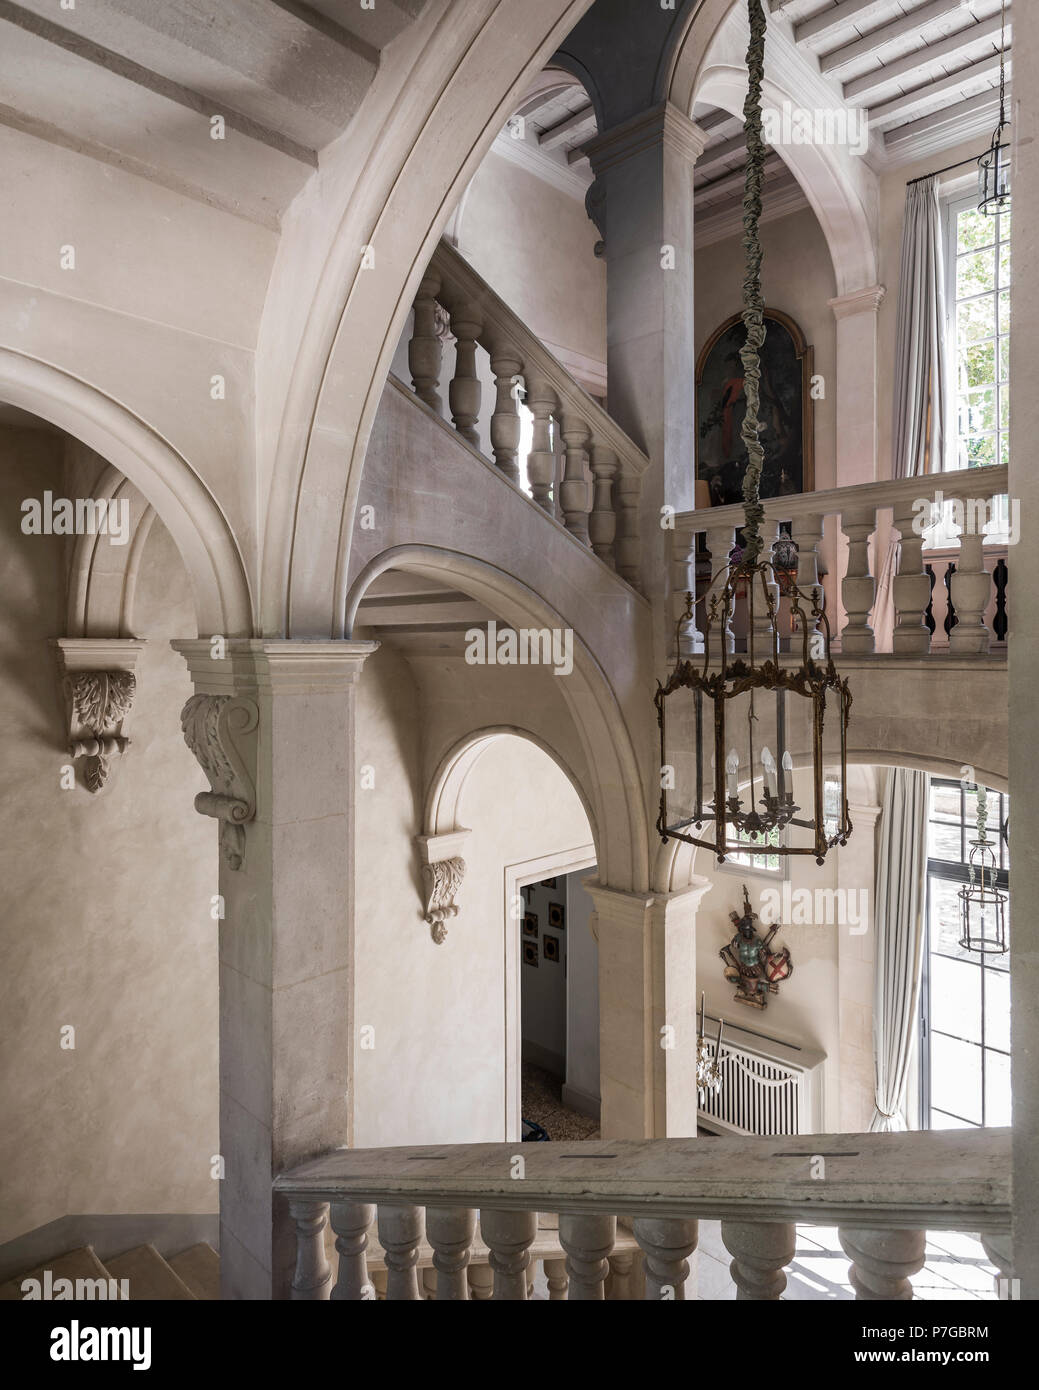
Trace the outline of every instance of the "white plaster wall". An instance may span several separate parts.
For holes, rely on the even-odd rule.
[[[813,211],[805,209],[762,225],[761,238],[764,255],[762,271],[765,305],[786,313],[797,322],[814,352],[814,371],[825,379],[826,397],[815,402],[815,486],[817,490],[835,487],[836,394],[835,369],[836,336],[833,312],[828,302],[837,292],[828,245]],[[697,354],[721,322],[741,309],[744,252],[739,237],[734,236],[695,251],[695,326]]]
[[[460,822],[473,830],[464,852],[467,868],[459,899],[460,914],[449,921],[446,942],[435,946],[422,914],[425,902],[414,837],[421,829],[421,792],[416,780],[422,715],[406,661],[385,646],[366,665],[358,691],[358,761],[375,769],[375,788],[360,792],[357,847],[355,1020],[358,1029],[373,1026],[375,1047],[355,1049],[354,1141],[357,1146],[503,1140],[506,1136],[505,1020],[506,948],[505,865],[588,844],[592,836],[580,800],[554,762],[529,742],[510,736],[492,745],[475,765],[462,792]],[[519,952],[519,922],[513,928],[514,949]]]
[[[491,151],[480,166],[466,195],[459,231],[459,251],[550,350],[564,349],[604,366],[606,358],[606,262],[593,256],[598,233],[584,210],[583,200],[569,195]]]
[[[57,666],[47,639],[64,635],[64,539],[20,534],[20,501],[49,487],[62,496],[61,438],[57,434],[0,428],[0,585],[5,597],[0,635],[0,732],[5,750],[5,791],[0,829],[0,881],[3,885],[0,1045],[4,1123],[0,1131],[0,1163],[4,1172],[0,1243],[67,1214],[215,1213],[219,1186],[210,1178],[210,1156],[218,1152],[217,935],[209,904],[217,882],[216,829],[191,806],[206,781],[183,741],[178,713],[192,691],[184,664],[167,643],[195,631],[187,576],[166,530],[156,522],[145,548],[136,607],[137,633],[148,641],[138,667],[138,694],[129,729],[132,745],[101,793],[60,789],[60,769],[66,760]],[[61,1050],[60,1029],[74,1026],[76,1050]]]

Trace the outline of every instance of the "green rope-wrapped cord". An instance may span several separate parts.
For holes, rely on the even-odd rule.
[[[760,350],[765,340],[764,303],[761,290],[762,251],[759,236],[765,156],[765,147],[762,136],[762,111],[761,102],[764,67],[766,19],[761,0],[748,0],[750,38],[747,54],[749,84],[744,109],[747,159],[743,212],[745,275],[743,287],[743,320],[748,336],[740,355],[743,363],[746,407],[741,433],[749,457],[743,485],[745,519],[743,565],[757,564],[762,547],[759,529],[765,515],[760,499],[760,483],[765,452],[760,441]]]

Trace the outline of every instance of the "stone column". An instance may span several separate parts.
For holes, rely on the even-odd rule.
[[[196,808],[220,824],[219,934],[220,1018],[221,1297],[226,1300],[288,1298],[295,1258],[294,1232],[286,1201],[272,1199],[272,1179],[308,1157],[350,1142],[352,1039],[352,958],[351,897],[356,771],[354,765],[354,685],[375,643],[213,639],[173,643],[189,665],[196,692],[182,714],[186,740],[209,778],[210,790],[196,797]],[[209,903],[184,908],[209,912]]]
[[[599,949],[600,1057],[603,1137],[612,1138],[688,1137],[696,1134],[696,988],[695,975],[696,909],[710,882],[698,877],[692,885],[671,893],[632,894],[586,882],[596,908],[594,927]]]
[[[826,390],[835,392],[835,413],[836,431],[834,488],[876,481],[878,446],[878,311],[887,291],[884,286],[872,285],[829,300],[836,321],[835,382],[826,382]],[[847,619],[838,577],[846,570],[847,538],[835,528],[827,534],[821,552],[834,586],[837,610],[828,615],[832,634],[839,634]],[[886,554],[887,530],[875,541],[874,556]]]
[[[647,454],[653,465],[642,480],[639,526],[643,537],[641,590],[655,603],[657,665],[664,665],[673,628],[668,610],[668,530],[661,527],[661,508],[667,504],[679,511],[692,509],[695,448],[694,394],[695,366],[693,239],[693,171],[707,139],[703,131],[676,107],[664,102],[603,133],[586,147],[596,176],[595,197],[604,214],[607,273],[607,355],[610,413]]]

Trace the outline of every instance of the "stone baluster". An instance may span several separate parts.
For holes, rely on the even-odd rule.
[[[482,329],[482,316],[477,306],[468,303],[451,311],[451,329],[456,338],[456,354],[455,373],[449,387],[449,401],[455,428],[461,436],[476,447],[480,446],[479,434],[476,426],[480,417],[482,389],[476,366],[477,339]]]
[[[429,1207],[426,1211],[426,1236],[433,1250],[433,1267],[436,1273],[436,1300],[441,1301],[467,1301],[469,1296],[467,1274],[476,1227],[476,1211],[464,1208],[445,1208]]]
[[[371,1271],[370,1278],[375,1291],[377,1301],[385,1301],[387,1297],[387,1270],[384,1268]]]
[[[722,1221],[721,1234],[724,1245],[733,1258],[730,1264],[730,1273],[737,1287],[737,1300],[778,1301],[787,1284],[784,1268],[793,1258],[796,1247],[796,1231],[793,1223],[749,1223]]]
[[[848,557],[847,570],[842,583],[841,593],[848,620],[841,634],[841,649],[846,655],[873,654],[875,647],[875,636],[869,620],[875,601],[875,579],[870,570],[869,539],[876,529],[876,506],[860,507],[846,510],[841,516],[841,525],[848,542]]]
[[[672,651],[671,655],[685,659],[703,651],[703,636],[696,625],[696,579],[697,531],[676,531],[674,535],[672,557],[672,599],[673,631],[677,638],[677,651]],[[691,616],[685,619],[688,595],[692,596]]]
[[[1011,1237],[1009,1233],[1002,1234],[986,1233],[981,1236],[981,1243],[988,1258],[999,1272],[995,1280],[997,1297],[1003,1301],[1019,1296],[1014,1288],[1015,1280]]]
[[[696,1248],[698,1237],[698,1221],[678,1218],[637,1218],[633,1224],[634,1235],[645,1257],[645,1301],[685,1301],[685,1287],[689,1274],[688,1258]]]
[[[418,1248],[423,1236],[423,1209],[410,1205],[380,1205],[378,1209],[378,1236],[384,1250],[387,1270],[387,1301],[416,1301],[421,1299],[417,1278]]]
[[[610,1273],[607,1279],[605,1289],[606,1299],[612,1301],[634,1301],[638,1296],[635,1288],[636,1282],[636,1257],[634,1251],[615,1252],[609,1259]]]
[[[549,1294],[549,1301],[566,1301],[569,1282],[567,1271],[567,1263],[565,1259],[547,1259],[543,1261]]]
[[[494,1276],[493,1272],[488,1264],[470,1264],[468,1271],[469,1296],[471,1301],[490,1301],[493,1295],[494,1281]]]
[[[719,601],[718,624],[722,621],[720,596],[728,578],[728,557],[735,544],[735,529],[729,525],[720,527],[709,527],[707,531],[707,543],[711,558],[711,584],[705,597],[705,610],[709,619],[712,599],[717,596]],[[711,627],[712,656],[717,657],[721,652],[720,642],[724,642],[727,653],[734,652],[734,641],[730,613],[728,623],[724,630],[717,626]]]
[[[589,520],[589,535],[594,553],[611,567],[615,569],[614,544],[617,526],[613,498],[613,485],[618,466],[615,452],[598,444],[593,444],[591,451],[591,466],[594,477],[592,510]]]
[[[617,534],[615,544],[615,553],[617,569],[622,578],[635,588],[639,588],[641,565],[641,543],[639,529],[639,507],[641,480],[638,474],[621,473],[617,480],[615,490],[616,498]]]
[[[537,1236],[537,1213],[524,1211],[482,1210],[480,1216],[481,1234],[490,1251],[490,1266],[494,1274],[494,1301],[524,1301],[527,1297],[527,1271],[530,1261],[529,1248]]]
[[[893,584],[896,624],[893,635],[893,654],[913,656],[927,655],[930,645],[930,633],[924,621],[924,615],[930,599],[930,583],[922,560],[923,533],[914,527],[919,510],[909,500],[901,500],[894,505],[893,525],[901,538],[899,566]]]
[[[798,549],[797,586],[805,597],[801,604],[811,625],[809,629],[810,653],[812,636],[823,631],[820,621],[812,619],[808,602],[812,597],[821,609],[823,601],[823,591],[818,574],[818,552],[823,534],[823,517],[818,514],[807,514],[793,517],[791,523],[791,537]]]
[[[950,583],[950,593],[958,621],[949,634],[949,652],[964,654],[988,654],[991,636],[984,619],[992,591],[992,577],[984,567],[983,554],[984,534],[968,534],[966,528],[960,538],[959,560]]]
[[[589,428],[581,418],[572,414],[565,414],[563,420],[561,434],[565,449],[565,469],[560,491],[565,527],[585,545],[589,544],[588,523],[588,492],[585,474],[585,454],[590,436]]]
[[[558,409],[558,400],[544,379],[534,378],[528,382],[527,404],[533,415],[532,447],[527,462],[527,472],[533,498],[550,515],[555,515],[555,505],[551,495],[555,471],[555,456],[552,437],[552,416]]]
[[[343,1202],[331,1205],[331,1225],[337,1237],[335,1247],[339,1257],[337,1283],[331,1294],[332,1301],[358,1301],[374,1298],[374,1286],[369,1282],[367,1266],[368,1231],[375,1216],[375,1206],[363,1203]]]
[[[521,395],[523,360],[507,345],[495,346],[491,356],[491,367],[496,387],[496,405],[490,424],[490,437],[496,465],[514,484],[519,484],[518,450],[521,434],[521,421],[519,413],[519,402]]]
[[[604,1299],[604,1282],[609,1272],[608,1259],[616,1240],[616,1216],[607,1215],[561,1213],[559,1217],[560,1244],[566,1252],[566,1270],[570,1280],[569,1297],[570,1301],[595,1301]]]
[[[441,277],[431,266],[421,281],[414,305],[414,327],[408,350],[408,356],[413,388],[417,396],[440,414],[442,410],[442,401],[437,389],[440,383],[442,360],[442,343],[438,330],[436,297],[441,288]]]
[[[753,631],[755,656],[758,661],[772,657],[772,625],[769,618],[767,594],[771,599],[777,616],[779,605],[779,585],[772,570],[766,570],[764,589],[759,578],[754,584],[753,602],[754,608]],[[773,550],[779,534],[779,522],[766,516],[761,523],[760,532],[762,539],[761,562],[770,562],[773,558]]]
[[[291,1295],[292,1301],[321,1301],[329,1299],[331,1290],[331,1268],[325,1254],[324,1233],[327,1225],[329,1208],[327,1203],[295,1198],[289,1200],[289,1210],[296,1227],[296,1262]]]
[[[841,1245],[851,1261],[850,1280],[859,1301],[909,1301],[914,1297],[909,1277],[920,1270],[925,1262],[926,1233],[922,1231],[889,1229],[884,1231],[841,1227],[838,1233]]]

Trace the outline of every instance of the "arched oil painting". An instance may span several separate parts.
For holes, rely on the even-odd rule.
[[[765,309],[766,337],[762,352],[761,406],[760,415],[765,456],[760,495],[767,498],[810,491],[814,489],[814,414],[811,390],[814,351],[793,319],[777,310]],[[696,392],[697,479],[708,482],[712,507],[740,502],[748,455],[740,434],[746,407],[742,361],[739,354],[747,336],[739,313],[724,322],[705,344],[697,363]]]

